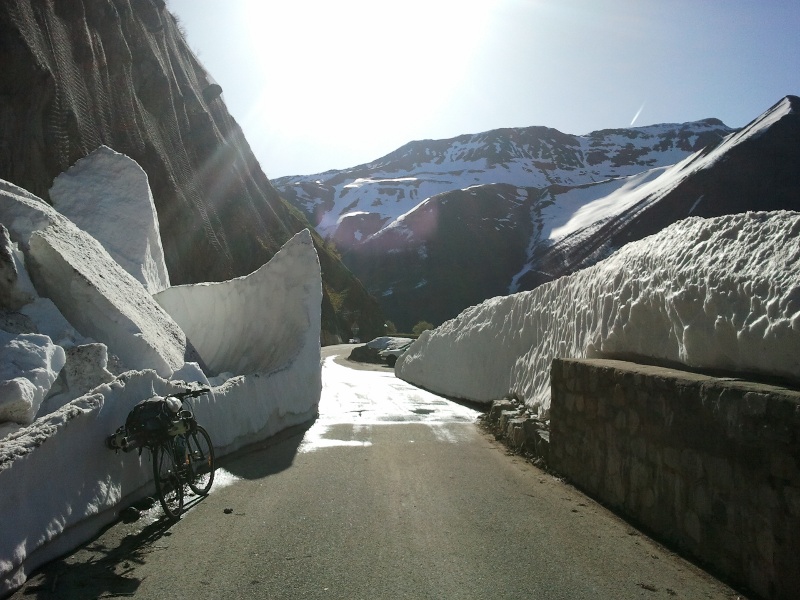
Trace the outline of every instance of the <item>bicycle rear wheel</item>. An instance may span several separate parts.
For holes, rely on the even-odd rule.
[[[203,427],[197,425],[194,430],[186,435],[187,446],[191,473],[189,483],[190,489],[198,495],[207,495],[214,481],[215,461],[213,446],[208,433]]]
[[[184,498],[183,489],[183,483],[178,466],[175,461],[175,453],[174,440],[170,439],[155,446],[152,450],[153,468],[156,491],[165,514],[170,518],[175,519],[179,517],[182,511]]]

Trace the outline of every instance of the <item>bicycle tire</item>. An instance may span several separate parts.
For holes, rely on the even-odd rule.
[[[197,494],[203,496],[208,494],[213,483],[215,468],[215,460],[213,447],[208,432],[198,424],[191,432],[186,434],[186,440],[191,474],[188,483],[191,490]]]
[[[178,519],[183,509],[184,496],[183,489],[183,480],[175,460],[174,440],[167,440],[154,446],[152,450],[154,480],[158,497],[166,516],[172,519]]]

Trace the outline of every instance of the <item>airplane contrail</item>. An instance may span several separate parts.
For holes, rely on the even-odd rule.
[[[630,124],[632,126],[637,119],[640,115],[643,109],[644,109],[645,104],[644,102],[634,116]]]

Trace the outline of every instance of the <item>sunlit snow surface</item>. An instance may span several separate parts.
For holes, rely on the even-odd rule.
[[[105,344],[130,369],[154,368],[166,378],[183,364],[186,342],[184,333],[156,302],[141,283],[121,267],[95,239],[40,199],[7,182],[0,182],[0,220],[8,228],[11,238],[25,255],[25,262],[35,265],[38,276],[37,290],[40,296],[51,299],[63,316],[83,335]]]
[[[315,346],[318,356],[322,289],[319,263],[309,229],[298,233],[267,263],[249,275],[222,282],[174,286],[155,295],[155,299],[181,327],[206,364],[214,373],[229,372],[238,374],[267,373],[277,370],[294,360],[304,348]]]
[[[56,178],[49,192],[51,201],[58,211],[101,243],[115,261],[140,282],[152,295],[170,286],[160,234],[159,222],[147,174],[133,159],[106,146],[101,146]]]
[[[689,218],[643,240],[626,245],[611,257],[589,268],[524,293],[494,298],[469,308],[432,332],[425,332],[398,361],[395,372],[405,380],[449,396],[487,402],[513,394],[545,416],[550,407],[549,370],[553,357],[573,358],[636,355],[698,367],[767,374],[797,379],[800,374],[800,213],[782,212],[729,215],[712,219]]]
[[[306,434],[298,451],[307,452],[338,446],[361,447],[372,445],[369,440],[337,439],[335,430],[337,425],[351,425],[354,429],[371,426],[418,423],[430,426],[438,437],[445,441],[455,441],[445,426],[452,423],[469,423],[475,421],[479,412],[413,386],[397,378],[390,371],[384,372],[355,370],[336,363],[333,357],[328,357],[323,364],[322,373],[323,389],[319,406],[319,417]]]

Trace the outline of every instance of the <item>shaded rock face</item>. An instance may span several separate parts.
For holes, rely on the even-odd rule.
[[[0,7],[0,177],[48,201],[52,179],[103,144],[134,159],[147,173],[160,223],[165,259],[172,284],[219,281],[250,273],[269,260],[289,238],[306,226],[280,198],[260,168],[239,127],[224,106],[219,89],[191,51],[162,0],[6,0]],[[357,308],[366,312],[378,309],[375,305]],[[323,316],[323,322],[336,323],[332,315]],[[351,278],[350,285],[361,287]]]
[[[0,10],[1,61],[12,66],[0,76],[0,93],[4,95],[0,125],[5,143],[0,152],[0,176],[49,201],[49,185],[57,175],[103,144],[136,160],[147,172],[163,231],[164,255],[174,283],[225,279],[257,269],[298,228],[259,169],[239,129],[219,99],[206,102],[202,91],[212,83],[182,38],[170,13],[149,0],[69,0],[52,4],[34,0],[10,0]]]
[[[410,331],[417,322],[424,320],[438,324],[457,315],[463,308],[480,303],[487,298],[508,293],[509,283],[526,257],[526,250],[534,230],[534,216],[541,208],[540,191],[534,188],[524,189],[504,184],[494,184],[442,193],[431,198],[393,224],[344,255],[344,259],[356,275],[375,289],[384,310],[401,331]]]

